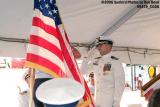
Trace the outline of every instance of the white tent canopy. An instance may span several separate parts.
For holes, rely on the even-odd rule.
[[[115,4],[117,5],[109,4],[102,4],[100,0],[57,0],[57,4],[66,30],[71,42],[76,43],[81,43],[88,44],[92,43],[95,39],[104,33],[104,38],[108,38],[114,40],[114,46],[123,47],[130,47],[128,48],[113,48],[120,51],[113,51],[116,56],[121,58],[123,62],[129,63],[158,64],[160,63],[160,44],[159,40],[160,36],[160,8],[154,9],[136,9],[138,8],[132,9],[136,5],[122,4]],[[1,19],[0,22],[0,37],[27,39],[29,36],[30,30],[33,11],[33,0],[2,0],[0,6]],[[12,43],[0,41],[1,44],[0,49],[0,56],[25,57],[26,48],[26,44],[20,43]],[[153,48],[155,50],[149,50]]]

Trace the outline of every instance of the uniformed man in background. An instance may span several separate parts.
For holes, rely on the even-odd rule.
[[[110,40],[102,40],[99,38],[96,43],[96,48],[90,52],[89,53],[88,57],[84,59],[81,66],[81,70],[83,73],[90,72],[94,72],[95,84],[95,96],[96,107],[120,107],[120,103],[121,99],[125,86],[125,77],[123,69],[122,64],[119,60],[119,59],[113,56],[112,55],[112,51],[111,53],[113,42]]]

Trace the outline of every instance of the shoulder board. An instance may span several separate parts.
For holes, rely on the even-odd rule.
[[[95,62],[94,64],[93,62],[93,65],[97,65],[99,64]]]
[[[114,56],[111,56],[111,59],[118,60],[120,59]]]
[[[94,59],[99,59],[103,57],[101,57],[97,57]]]

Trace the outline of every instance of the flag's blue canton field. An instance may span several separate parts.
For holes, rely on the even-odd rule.
[[[58,8],[57,8],[55,0],[35,0],[34,7],[34,9],[39,9],[41,11],[43,15],[51,18],[54,20],[55,20],[56,25],[62,24],[61,23],[61,21],[59,17]]]

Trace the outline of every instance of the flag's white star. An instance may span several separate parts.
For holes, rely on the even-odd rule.
[[[55,8],[53,11],[54,14],[57,14],[57,10]]]
[[[51,5],[53,2],[53,0],[50,0]]]
[[[40,4],[40,9],[43,10],[43,8]]]
[[[48,10],[49,6],[48,3],[47,5],[46,3],[45,6]]]
[[[55,2],[54,6],[57,7],[56,3]]]
[[[47,12],[49,13],[47,14],[52,15],[52,12],[50,11]]]

